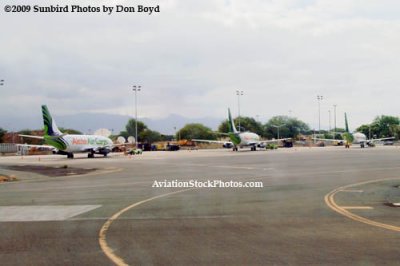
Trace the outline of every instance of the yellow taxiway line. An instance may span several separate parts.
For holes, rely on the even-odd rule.
[[[334,196],[338,193],[343,191],[349,188],[367,184],[379,182],[384,181],[400,179],[398,178],[388,178],[384,179],[372,180],[370,181],[362,182],[341,187],[338,188],[328,193],[325,197],[325,203],[332,209],[340,214],[353,220],[373,226],[398,232],[400,232],[400,227],[374,221],[360,216],[352,213],[346,210],[346,207],[341,206],[337,205],[334,199]],[[351,206],[347,206],[350,207],[351,209]]]
[[[349,209],[364,210],[369,210],[373,209],[373,207],[367,206],[342,206],[340,207],[347,210]]]

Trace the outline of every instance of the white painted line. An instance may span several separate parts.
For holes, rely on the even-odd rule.
[[[186,189],[172,192],[156,196],[134,203],[131,205],[123,209],[116,213],[107,220],[103,225],[99,233],[99,243],[102,250],[109,259],[117,265],[119,266],[123,265],[123,266],[127,265],[123,259],[115,254],[113,249],[110,248],[107,243],[106,239],[106,235],[111,224],[116,220],[124,213],[138,206],[147,202],[168,196],[188,191],[195,189],[196,188],[189,188],[191,189]]]
[[[343,206],[339,208],[346,209],[365,210],[369,210],[373,209],[373,207],[365,206]]]
[[[138,217],[119,217],[118,220],[122,220],[139,221],[147,220],[151,221],[156,220],[182,220],[186,219],[191,220],[200,219],[198,220],[205,219],[219,219],[232,218],[243,217],[245,216],[231,215],[210,215],[208,216],[164,216],[166,217],[160,216]],[[86,218],[72,218],[68,220],[75,221],[81,221],[102,220],[107,220],[110,218],[108,217],[90,217]]]
[[[227,168],[230,169],[242,169],[251,170],[255,169],[253,167],[239,166],[223,165],[218,165],[212,166],[213,165],[207,167]]]
[[[43,221],[62,221],[97,208],[101,207],[101,205],[62,205],[60,206],[0,206],[0,222],[20,222]]]

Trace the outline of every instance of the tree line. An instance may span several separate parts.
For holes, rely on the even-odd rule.
[[[236,127],[239,131],[239,119],[240,121],[240,131],[249,131],[254,132],[266,139],[278,138],[278,129],[280,138],[295,138],[301,135],[310,135],[314,133],[306,123],[296,118],[287,116],[274,116],[264,124],[250,117],[236,117],[234,120]],[[193,123],[187,124],[182,128],[177,131],[175,135],[164,135],[157,131],[148,128],[146,124],[138,120],[137,122],[138,142],[146,143],[152,143],[158,141],[170,141],[174,139],[200,139],[215,140],[221,137],[218,133],[229,133],[228,120],[222,121],[218,127],[218,131],[216,132],[204,125],[199,123]],[[379,138],[393,136],[398,140],[400,137],[400,121],[398,117],[382,115],[377,117],[369,124],[363,124],[355,130],[373,138]],[[118,136],[122,136],[126,138],[130,136],[135,136],[136,130],[136,123],[135,119],[129,119],[124,130],[117,135],[110,136],[114,141]],[[345,130],[341,128],[334,129],[336,136],[333,136],[331,132],[323,131],[326,138],[333,138],[340,139]],[[63,132],[70,134],[82,134],[78,131],[73,129],[59,129]],[[0,142],[4,142],[4,135],[8,132],[0,126]],[[20,134],[31,135],[32,130],[27,129],[17,132]],[[26,141],[29,142],[28,138]]]

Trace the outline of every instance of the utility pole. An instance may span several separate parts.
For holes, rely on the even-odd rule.
[[[331,133],[331,110],[328,110],[329,116],[329,133]]]
[[[336,135],[336,107],[337,105],[336,104],[332,106],[334,106],[334,130],[333,135],[334,135],[333,139],[335,139]]]
[[[239,132],[241,131],[240,116],[240,96],[243,96],[243,91],[239,90],[236,90],[236,93],[238,97],[238,118],[239,122],[238,120],[239,126]]]
[[[141,86],[138,86],[134,85],[132,90],[135,92],[135,145],[137,149],[138,145],[138,137],[137,120],[137,92],[140,91],[141,91]]]
[[[318,132],[320,135],[320,129],[321,131],[320,124],[321,120],[320,113],[320,101],[322,101],[323,97],[324,96],[318,95],[317,94],[318,105],[318,109],[319,125],[319,132]]]
[[[286,124],[282,124],[280,125],[271,125],[276,128],[277,128],[277,138],[279,141],[280,137],[280,133],[279,135],[280,129],[281,127],[285,125]]]

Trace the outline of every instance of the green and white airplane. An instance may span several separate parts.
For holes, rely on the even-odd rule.
[[[228,107],[228,117],[229,133],[219,133],[217,134],[225,135],[229,136],[233,147],[233,151],[238,151],[238,147],[242,148],[245,147],[250,147],[252,151],[256,151],[257,147],[266,147],[266,144],[284,140],[290,140],[290,138],[286,138],[273,140],[262,140],[258,134],[249,131],[243,132],[239,132],[236,128],[232,119],[230,110]],[[224,141],[203,140],[201,139],[193,139],[191,140],[197,142],[220,143],[224,145],[224,147],[227,146],[228,142]]]
[[[341,145],[345,145],[346,148],[350,148],[350,144],[359,144],[361,148],[364,148],[365,146],[366,145],[370,147],[374,147],[375,146],[375,142],[389,140],[393,140],[394,138],[395,137],[390,137],[375,139],[368,139],[366,135],[364,133],[358,132],[350,133],[348,125],[347,114],[346,112],[345,115],[345,132],[342,134],[343,140],[325,139],[319,138],[315,138],[315,140],[317,140],[329,142],[333,142],[340,146]]]
[[[74,157],[74,153],[88,153],[88,158],[93,158],[95,154],[101,154],[106,157],[111,151],[114,146],[113,142],[107,137],[102,136],[98,135],[89,135],[67,134],[63,133],[59,130],[46,105],[42,105],[42,111],[44,126],[44,136],[20,135],[18,136],[24,137],[40,139],[44,140],[45,144],[50,145],[56,148],[58,154],[68,155],[66,156],[71,159]]]

